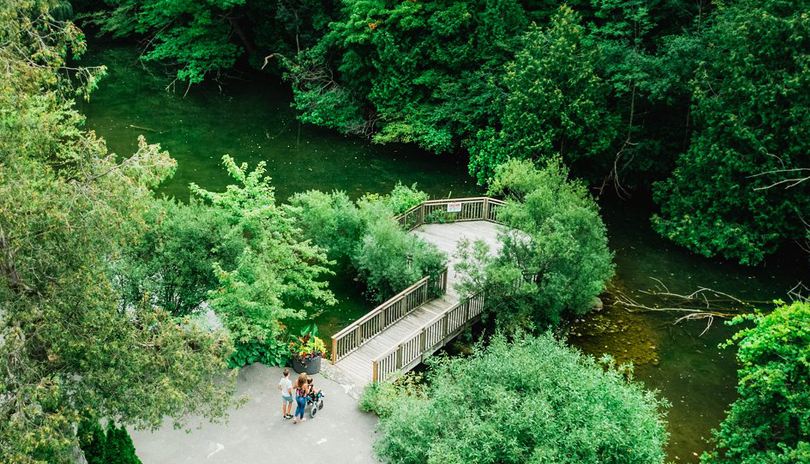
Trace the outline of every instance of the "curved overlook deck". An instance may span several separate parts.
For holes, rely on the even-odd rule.
[[[465,326],[478,318],[483,310],[484,295],[477,295],[462,301],[455,289],[458,280],[455,270],[456,260],[454,255],[458,241],[462,239],[473,241],[480,239],[488,243],[493,253],[501,247],[496,237],[501,227],[497,222],[497,209],[504,202],[484,197],[465,199],[437,200],[422,203],[396,218],[401,224],[448,255],[449,261],[447,271],[434,279],[424,278],[337,333],[332,338],[332,362],[358,386],[363,386],[371,382],[385,380],[397,371],[408,372],[456,336]],[[439,216],[442,223],[424,224]],[[445,291],[438,297],[431,296],[441,289]]]

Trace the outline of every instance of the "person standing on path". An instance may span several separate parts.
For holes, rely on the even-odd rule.
[[[282,402],[282,414],[284,419],[288,419],[293,417],[291,413],[293,398],[293,386],[291,381],[289,378],[289,369],[285,368],[283,371],[283,378],[279,381],[278,388],[281,392]]]
[[[307,420],[304,416],[308,391],[307,373],[301,373],[297,379],[295,385],[296,402],[297,406],[295,416],[292,423],[302,422]]]

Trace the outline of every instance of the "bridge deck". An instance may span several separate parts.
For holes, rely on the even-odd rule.
[[[469,221],[441,224],[425,224],[412,231],[421,238],[437,246],[439,250],[447,254],[449,259],[447,292],[441,297],[428,301],[397,322],[369,340],[354,351],[339,360],[336,365],[360,387],[372,381],[374,359],[397,345],[410,335],[418,331],[428,323],[459,302],[459,296],[455,289],[458,279],[454,268],[457,261],[455,254],[458,241],[465,238],[471,241],[481,239],[488,243],[492,252],[496,252],[500,247],[497,237],[498,231],[502,226],[486,221]]]

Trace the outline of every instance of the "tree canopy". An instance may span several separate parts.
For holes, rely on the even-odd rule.
[[[233,383],[223,374],[224,360],[233,348],[225,334],[206,331],[186,319],[175,319],[165,310],[144,300],[123,304],[117,289],[113,263],[121,257],[121,250],[138,242],[147,228],[145,216],[153,200],[151,188],[174,171],[174,162],[165,152],[141,139],[137,152],[127,158],[110,154],[101,139],[79,128],[80,117],[73,108],[72,96],[88,94],[102,70],[70,68],[64,63],[68,56],[84,52],[81,33],[70,23],[50,16],[47,2],[13,0],[0,5],[0,70],[3,82],[0,93],[0,325],[0,462],[68,462],[77,443],[73,425],[82,420],[104,417],[141,427],[159,427],[167,415],[180,422],[190,415],[218,418],[229,406]]]
[[[738,346],[737,358],[739,365],[737,390],[739,397],[731,406],[726,418],[714,433],[715,451],[704,453],[700,460],[704,464],[794,464],[810,462],[810,386],[810,303],[798,301],[791,304],[782,304],[770,314],[760,313],[737,317],[732,323],[736,324],[751,321],[755,324],[736,333],[727,345],[734,344]]]
[[[379,413],[379,438],[373,447],[383,462],[404,464],[521,463],[565,464],[595,463],[662,464],[664,460],[663,448],[668,438],[663,419],[664,402],[635,382],[629,381],[605,358],[606,367],[557,341],[549,333],[537,337],[518,336],[511,344],[503,335],[495,336],[486,348],[480,347],[468,358],[449,358],[434,363],[428,374],[429,382],[421,388],[395,387],[384,384],[369,388],[360,404]]]
[[[541,170],[528,160],[512,160],[496,168],[489,194],[506,196],[506,204],[498,209],[498,219],[510,228],[498,234],[501,248],[494,258],[484,243],[462,245],[459,251],[462,262],[457,269],[464,276],[461,284],[462,292],[469,294],[485,289],[488,293],[488,311],[494,312],[500,324],[542,328],[559,323],[563,318],[584,314],[592,309],[595,298],[604,290],[606,281],[614,275],[613,254],[608,248],[606,228],[599,214],[598,206],[590,196],[582,183],[568,178],[568,171],[558,158],[553,158]]]

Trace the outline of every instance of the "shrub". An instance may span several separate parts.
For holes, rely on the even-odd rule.
[[[315,190],[310,190],[306,192],[296,194],[291,197],[287,206],[290,216],[293,217],[306,238],[311,240],[315,245],[327,249],[329,257],[333,259],[344,256],[351,256],[354,249],[361,239],[365,226],[358,210],[345,193],[341,191],[327,193]]]
[[[408,390],[391,396],[384,386],[370,395],[378,405],[384,391],[387,407],[380,408],[379,439],[373,447],[381,460],[388,463],[415,464],[509,464],[513,463],[574,464],[663,464],[667,434],[661,410],[665,403],[607,363],[607,368],[546,334],[539,337],[518,337],[511,345],[502,335],[495,336],[487,348],[478,350],[471,357],[440,360],[433,363],[428,375],[430,382],[423,396]]]
[[[389,203],[394,215],[398,215],[419,204],[429,199],[429,195],[425,192],[417,190],[417,184],[415,183],[409,187],[398,182],[390,194],[388,198]]]
[[[369,296],[376,301],[383,301],[393,296],[425,276],[438,274],[447,264],[446,256],[433,245],[405,232],[392,219],[371,224],[354,258],[353,262],[361,277],[365,280]]]
[[[271,338],[265,341],[239,342],[234,345],[235,351],[228,360],[228,368],[244,367],[255,362],[259,362],[268,366],[284,366],[290,358],[286,344],[275,338]]]
[[[787,464],[810,463],[810,337],[810,302],[795,302],[790,305],[783,304],[767,316],[760,313],[735,318],[731,323],[738,324],[752,320],[756,326],[739,331],[725,346],[736,342],[739,348],[737,358],[740,365],[737,390],[739,397],[732,405],[719,430],[714,431],[715,451],[703,454],[700,461],[704,464]]]

